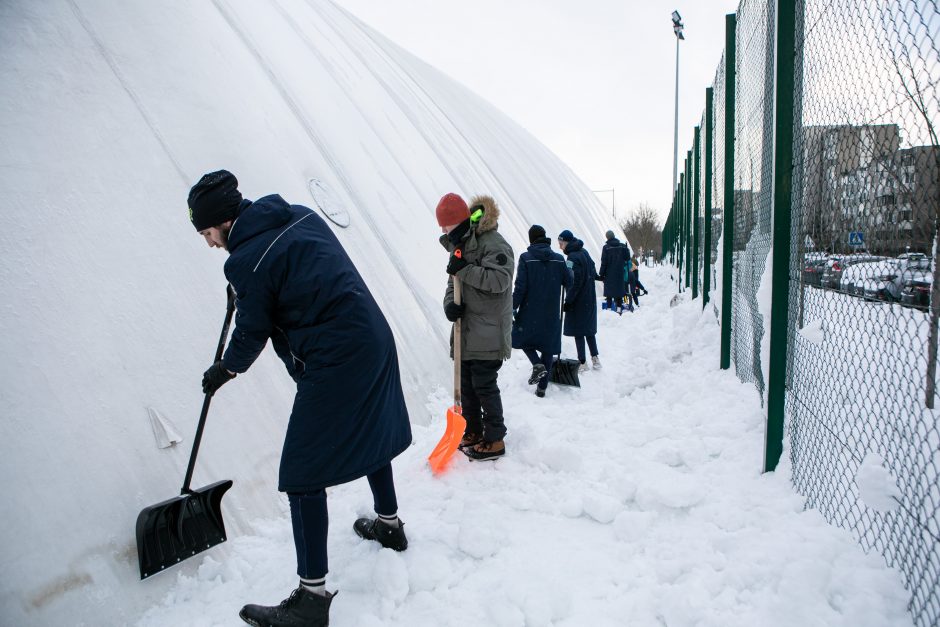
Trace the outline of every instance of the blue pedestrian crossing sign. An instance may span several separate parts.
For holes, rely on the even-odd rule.
[[[863,232],[858,231],[856,232],[850,232],[848,242],[849,246],[855,247],[859,247],[864,246],[864,239]]]

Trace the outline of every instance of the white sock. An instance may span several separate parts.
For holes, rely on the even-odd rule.
[[[300,578],[300,584],[307,590],[322,596],[326,594],[325,586],[325,577],[317,579],[308,579]]]
[[[387,516],[378,514],[378,519],[383,523],[393,528],[397,528],[400,526],[400,522],[397,513],[391,516]]]

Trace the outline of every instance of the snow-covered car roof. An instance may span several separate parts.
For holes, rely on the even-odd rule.
[[[847,266],[843,271],[842,276],[842,282],[853,281],[858,281],[865,279],[879,278],[888,275],[896,275],[899,271],[899,265],[897,260],[893,259],[886,259],[886,260],[864,263],[859,263]]]

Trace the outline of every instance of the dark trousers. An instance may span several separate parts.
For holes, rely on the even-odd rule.
[[[590,351],[591,356],[597,356],[598,354],[596,339],[596,335],[590,335],[586,336],[574,336],[578,358],[581,363],[586,363],[585,348],[585,339],[587,340],[587,344]]]
[[[622,307],[623,303],[623,297],[606,297],[607,306],[608,310],[616,311],[617,309]]]
[[[550,353],[543,351],[541,357],[536,350],[530,349],[524,349],[525,354],[532,364],[534,366],[539,363],[543,364],[546,369],[546,376],[539,381],[537,387],[543,390],[547,388],[548,381],[551,376],[552,369],[554,364],[554,355]]]
[[[328,521],[327,498],[325,488],[316,491],[304,493],[288,493],[298,567],[297,572],[302,579],[317,579],[325,577],[328,571],[327,544]],[[398,508],[391,463],[367,476],[374,500],[374,509],[377,514],[388,516],[396,515]]]
[[[466,421],[466,433],[482,434],[485,441],[492,442],[502,440],[506,433],[500,392],[497,382],[498,372],[503,362],[499,360],[461,360],[461,395],[463,415]]]

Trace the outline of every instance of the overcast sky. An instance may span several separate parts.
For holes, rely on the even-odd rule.
[[[339,4],[406,49],[453,77],[512,117],[564,160],[593,190],[615,188],[617,214],[624,217],[641,202],[649,203],[665,219],[671,200],[674,121],[675,45],[670,13],[679,10],[687,29],[680,53],[679,162],[691,145],[694,125],[699,123],[704,108],[705,88],[711,85],[724,47],[724,15],[735,11],[739,0],[476,0],[467,3],[444,0],[336,0]],[[610,192],[598,196],[610,207]]]

